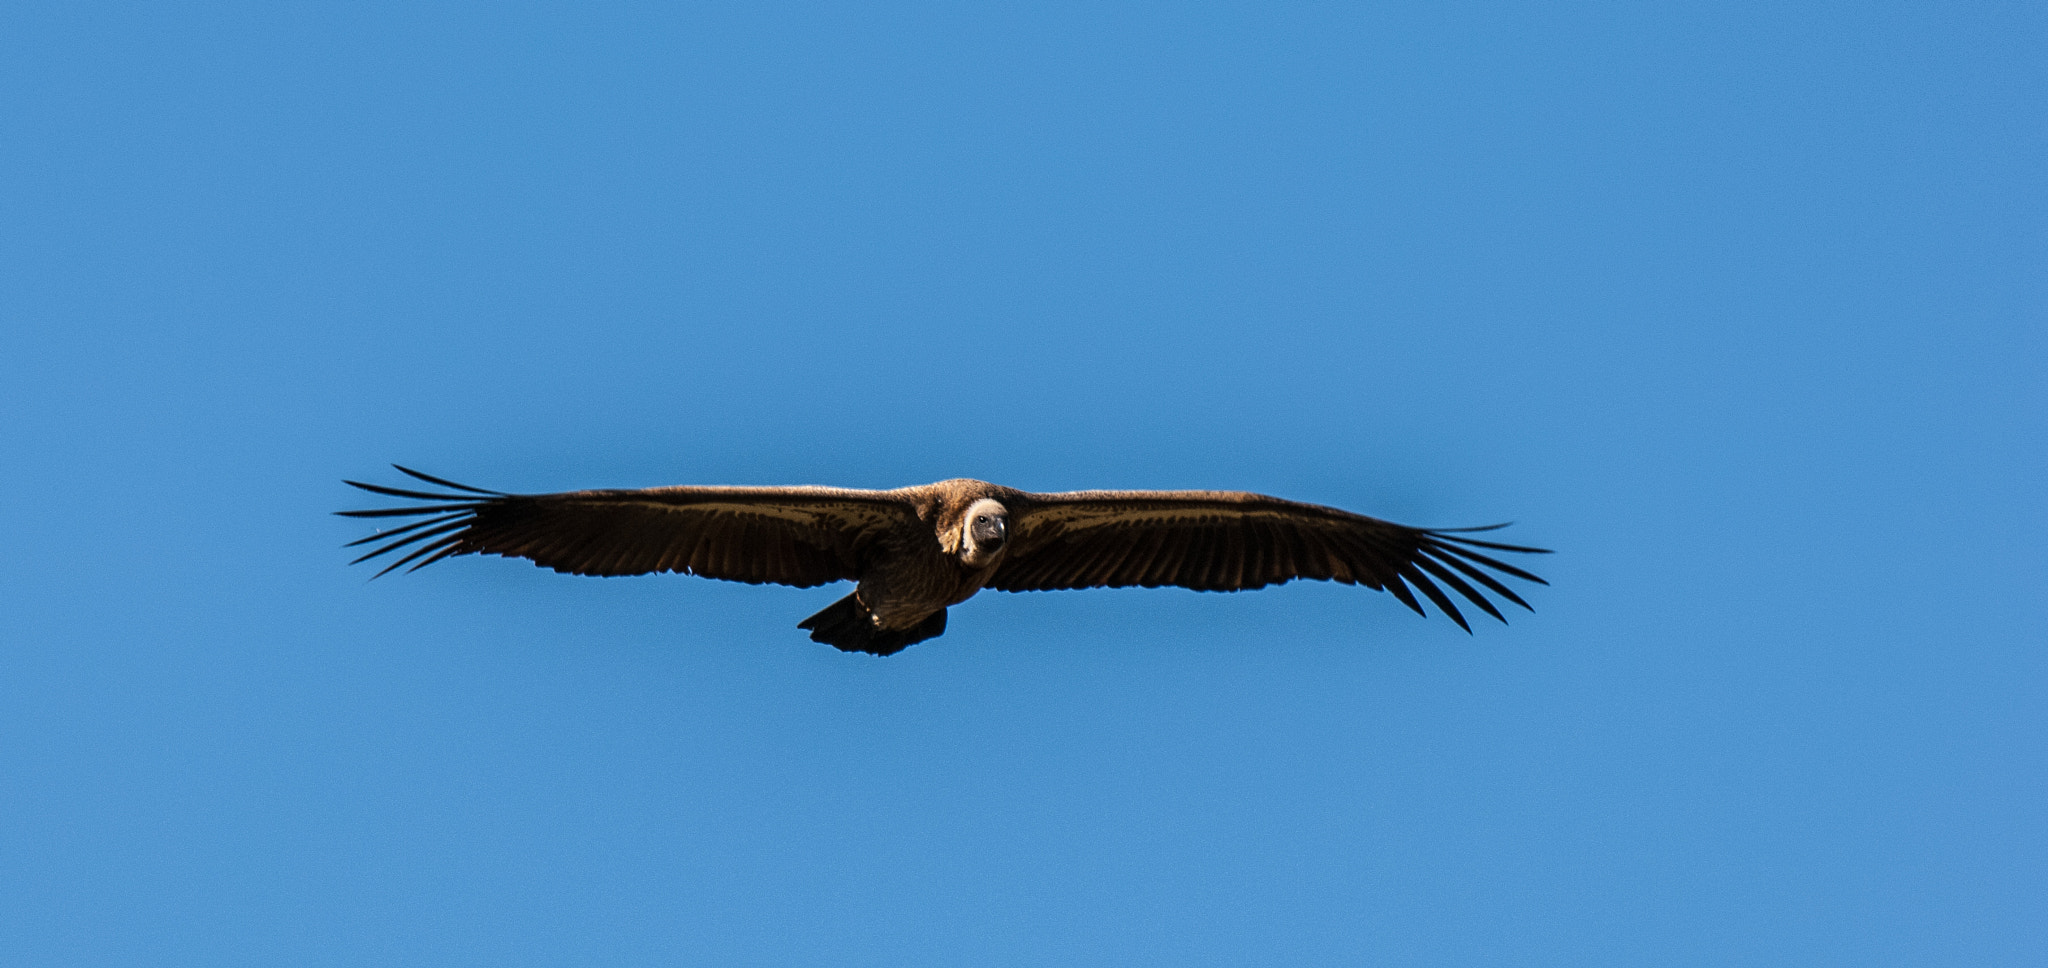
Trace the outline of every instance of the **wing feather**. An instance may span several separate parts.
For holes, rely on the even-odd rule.
[[[428,518],[396,528],[375,532],[368,536],[347,543],[342,547],[354,547],[395,537],[404,533],[443,523],[464,516],[460,513]]]
[[[1484,585],[1487,589],[1524,608],[1533,611],[1532,607],[1509,588],[1496,579],[1456,556],[1444,552],[1440,549],[1431,548],[1427,549],[1431,555]]]
[[[1403,563],[1399,571],[1400,576],[1411,585],[1420,589],[1434,604],[1457,624],[1469,633],[1471,629],[1454,603],[1435,583],[1430,581],[1415,565],[1413,561]]]
[[[1524,570],[1471,550],[1453,545],[1437,545],[1437,549],[1452,555],[1470,560],[1518,578],[1540,584],[1548,584],[1545,580]],[[1543,549],[1518,549],[1525,553],[1548,553]]]
[[[1159,587],[1173,582],[1189,536],[1185,530],[1162,528],[1149,548],[1141,579],[1133,582],[1148,587]],[[1095,536],[1095,545],[1112,545],[1121,536],[1106,534]],[[1099,553],[1099,548],[1089,548],[1087,542],[1077,542],[1075,551],[1083,553]],[[1045,570],[1049,575],[1057,573],[1060,562],[1048,562]]]
[[[349,563],[355,564],[375,558],[401,547],[463,527],[466,523],[458,521],[415,533],[408,537],[399,538],[362,555]],[[430,519],[429,523],[441,521],[446,519]],[[377,535],[372,538],[388,537],[390,535]],[[409,528],[403,530],[413,530]]]
[[[1496,619],[1504,623],[1506,619],[1488,599],[1473,588],[1459,576],[1445,568],[1425,553],[1416,557],[1412,563],[1432,576],[1438,581],[1448,585],[1462,596]]]
[[[1417,614],[1426,617],[1427,614],[1398,574],[1384,581],[1383,587],[1406,606]]]
[[[407,552],[378,575],[411,563],[413,570],[454,555],[486,554],[525,558],[558,571],[590,576],[677,572],[752,583],[774,582],[805,587],[858,577],[862,556],[879,535],[916,519],[914,510],[892,492],[810,487],[679,487],[521,495],[473,488],[400,467],[409,476],[459,493],[435,493],[356,482],[347,483],[374,494],[426,502],[422,505],[337,513],[356,518],[426,517],[349,543],[377,545],[359,562],[401,550]]]
[[[1173,585],[1200,590],[1244,590],[1300,579],[1331,580],[1384,590],[1420,614],[1425,598],[1461,627],[1471,630],[1455,599],[1462,598],[1494,618],[1506,620],[1487,593],[1527,608],[1528,604],[1488,571],[1539,583],[1543,579],[1475,549],[1522,554],[1546,553],[1544,549],[1479,540],[1452,531],[1415,528],[1336,509],[1243,492],[1100,491],[1022,495],[1011,508],[1011,548],[986,587],[1009,591]]]

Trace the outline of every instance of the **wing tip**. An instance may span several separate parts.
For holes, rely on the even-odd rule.
[[[370,582],[421,558],[408,572],[460,552],[462,530],[474,520],[478,509],[510,495],[446,481],[394,464],[395,468],[413,478],[468,493],[453,494],[425,492],[344,479],[345,484],[377,495],[433,503],[377,509],[335,511],[334,515],[351,518],[428,517],[410,524],[386,530],[344,544],[348,548],[379,542],[383,544],[349,562],[352,566],[402,549],[408,553],[369,577]]]
[[[1532,573],[1473,550],[1477,547],[1502,552],[1530,554],[1553,554],[1550,549],[1483,541],[1458,535],[1474,532],[1493,531],[1512,525],[1512,521],[1476,527],[1415,529],[1419,534],[1419,546],[1412,553],[1412,560],[1386,585],[1414,611],[1423,612],[1413,595],[1404,595],[1403,579],[1419,591],[1469,634],[1475,634],[1469,623],[1458,613],[1448,594],[1429,579],[1430,575],[1505,625],[1509,621],[1487,595],[1488,591],[1534,614],[1533,606],[1484,569],[1494,569],[1503,575],[1546,586],[1550,582]],[[1469,584],[1463,578],[1471,578],[1484,587],[1484,591]]]

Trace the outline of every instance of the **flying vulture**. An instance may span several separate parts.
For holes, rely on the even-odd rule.
[[[777,487],[684,486],[521,495],[482,490],[399,467],[400,472],[445,490],[439,493],[346,481],[365,492],[431,503],[337,513],[356,518],[422,518],[349,544],[379,544],[356,562],[408,549],[378,575],[412,563],[412,571],[449,556],[477,553],[526,558],[562,573],[603,576],[677,572],[727,580],[809,587],[850,579],[857,589],[799,624],[814,640],[845,650],[887,655],[944,633],[947,609],[985,588],[1021,591],[1172,585],[1203,591],[1245,591],[1304,577],[1384,590],[1421,615],[1418,591],[1470,633],[1449,590],[1496,619],[1506,620],[1482,589],[1525,608],[1531,607],[1489,571],[1541,584],[1542,578],[1481,552],[1546,553],[1544,549],[1488,542],[1461,535],[1496,528],[1418,529],[1332,508],[1242,491],[1093,491],[1034,494],[968,478],[885,491],[803,486]]]

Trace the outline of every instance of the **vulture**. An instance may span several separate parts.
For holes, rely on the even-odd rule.
[[[366,492],[425,503],[336,513],[356,519],[419,518],[348,544],[375,546],[351,564],[406,550],[373,578],[411,563],[413,571],[452,555],[483,554],[523,558],[559,572],[599,577],[674,572],[734,581],[810,587],[850,579],[856,590],[798,624],[813,640],[847,651],[886,656],[945,632],[948,608],[987,588],[1011,592],[1169,585],[1204,591],[1243,591],[1300,579],[1328,580],[1385,591],[1421,615],[1421,595],[1469,633],[1456,598],[1506,622],[1486,593],[1530,609],[1496,574],[1546,585],[1542,578],[1487,553],[1541,554],[1545,549],[1489,542],[1465,534],[1503,527],[1428,529],[1405,526],[1339,509],[1235,491],[1092,491],[1038,494],[964,478],[886,491],[804,486],[682,486],[522,494],[484,490],[396,467],[439,492],[345,481]]]

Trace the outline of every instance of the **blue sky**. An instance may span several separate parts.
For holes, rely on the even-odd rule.
[[[0,623],[0,960],[19,965],[2033,964],[2048,944],[2048,595],[2048,274],[2047,20],[2038,4],[1851,4],[183,4],[13,4],[0,18]],[[894,486],[969,475],[1028,489],[1242,487],[1432,526],[1517,521],[1508,538],[1557,548],[1527,613],[1469,636],[1370,591],[1306,583],[1233,596],[1169,590],[982,596],[954,610],[948,635],[883,661],[810,644],[794,623],[840,594],[679,578],[571,579],[505,560],[456,559],[396,580],[345,567],[347,478],[395,481],[387,461],[502,490],[729,482]]]

